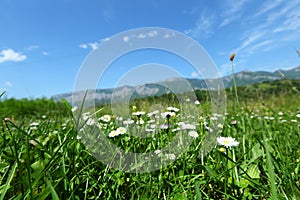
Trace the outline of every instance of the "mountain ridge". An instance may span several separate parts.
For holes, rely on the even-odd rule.
[[[129,96],[132,98],[142,98],[150,96],[159,96],[163,94],[173,92],[166,87],[171,84],[179,88],[177,92],[180,92],[183,83],[187,81],[194,90],[206,90],[207,86],[206,82],[216,80],[216,79],[205,79],[188,78],[184,79],[178,78],[169,78],[164,81],[153,83],[148,83],[140,85],[134,86],[125,85],[117,88],[98,89],[89,91],[86,98],[89,99],[95,99],[96,103],[106,103],[110,101],[112,97],[117,98],[125,98]],[[300,79],[300,66],[294,68],[285,70],[281,69],[276,70],[272,72],[266,71],[253,71],[245,70],[234,74],[236,80],[237,86],[244,86],[264,82],[268,82],[283,79],[293,79],[295,80]],[[64,98],[69,102],[75,101],[81,101],[86,91],[78,91],[76,92],[72,92],[64,93],[52,96],[52,99],[57,100]],[[223,83],[225,88],[229,88],[233,86],[233,82],[232,75],[222,76]],[[187,88],[182,87],[182,92]]]

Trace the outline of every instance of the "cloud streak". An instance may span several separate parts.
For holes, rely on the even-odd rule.
[[[231,0],[231,1],[226,2],[227,7],[224,12],[221,13],[221,18],[222,16],[223,20],[220,24],[220,25],[218,26],[223,27],[233,22],[238,19],[240,19],[242,9],[247,2],[249,0],[245,0],[235,1]]]
[[[213,26],[215,19],[215,15],[213,14],[208,14],[205,12],[201,12],[201,13],[195,24],[193,28],[184,30],[184,33],[191,36],[195,38],[201,37],[205,37],[206,38],[212,35],[213,33]]]

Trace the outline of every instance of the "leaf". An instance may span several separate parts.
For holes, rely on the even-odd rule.
[[[248,163],[252,163],[253,162],[260,157],[261,157],[265,154],[264,153],[263,149],[262,149],[260,144],[258,143],[254,145],[252,149],[252,157],[249,161]]]
[[[250,166],[247,171],[247,174],[253,179],[259,179],[260,177],[260,171],[257,164],[254,164],[250,165]]]

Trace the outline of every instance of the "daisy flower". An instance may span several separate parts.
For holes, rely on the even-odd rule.
[[[113,137],[118,136],[118,132],[115,130],[114,130],[109,133],[109,137]]]
[[[178,108],[174,107],[168,107],[167,110],[170,111],[178,112],[180,110]]]
[[[229,137],[221,137],[221,136],[217,138],[217,143],[218,141],[219,145],[222,145],[227,148],[231,148],[233,146],[238,146],[239,144],[240,143],[236,141],[235,138]]]
[[[126,125],[130,125],[134,123],[134,120],[129,119],[122,122]]]
[[[145,112],[143,111],[138,111],[136,112],[131,113],[133,114],[131,115],[136,116],[140,117],[140,116],[145,114]]]
[[[198,138],[199,136],[199,134],[195,131],[191,131],[187,134],[190,134],[188,135],[194,138]]]
[[[111,116],[109,115],[105,115],[103,116],[99,119],[105,122],[109,122],[111,120]]]
[[[121,134],[121,135],[126,133],[126,131],[127,131],[125,127],[120,127],[118,128],[117,128],[116,132],[119,134],[117,135]]]
[[[167,154],[165,155],[167,159],[171,160],[175,160],[176,159],[176,155],[174,154]]]
[[[161,117],[164,118],[168,118],[172,116],[175,116],[175,113],[173,112],[163,112],[162,114],[161,112]]]

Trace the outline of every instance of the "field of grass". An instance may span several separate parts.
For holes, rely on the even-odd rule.
[[[239,88],[241,108],[236,105],[231,90],[227,91],[227,112],[220,116],[209,112],[209,104],[204,96],[196,106],[200,116],[181,116],[181,112],[183,108],[175,102],[168,101],[167,97],[134,100],[130,108],[131,119],[123,119],[118,116],[112,116],[108,108],[100,108],[96,118],[91,118],[92,113],[84,113],[81,119],[85,120],[85,125],[78,132],[71,108],[65,104],[45,99],[29,100],[0,100],[0,199],[142,199],[300,199],[300,148],[300,98],[298,82],[294,82],[295,88],[277,91],[271,84]],[[113,162],[105,165],[93,156],[97,154],[106,161],[120,159],[115,151],[109,151],[110,146],[102,142],[103,137],[126,152],[147,153],[169,164],[157,170],[140,173],[136,171],[128,173],[116,168]],[[210,133],[212,122],[221,118],[225,122],[217,125],[220,129],[219,136],[233,138],[239,143],[232,143],[228,149],[213,138],[211,150],[205,156],[201,156],[201,147],[207,145],[206,135]],[[170,143],[178,134],[191,141],[188,149],[182,151],[180,155],[175,153],[159,151]],[[132,135],[139,130],[152,134],[147,137],[139,138]],[[157,110],[151,110],[151,105],[159,102],[164,106]],[[86,135],[96,128],[100,135]],[[189,117],[194,119],[192,124],[188,124]],[[195,105],[193,100],[186,103]],[[105,150],[111,152],[104,156]]]

